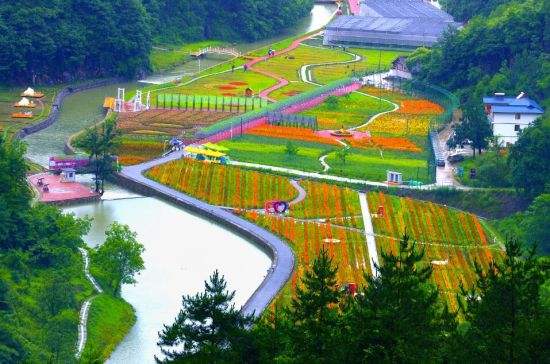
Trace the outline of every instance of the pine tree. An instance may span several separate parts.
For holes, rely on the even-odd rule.
[[[192,296],[184,296],[182,300],[182,308],[173,324],[169,326],[165,325],[163,330],[159,334],[160,339],[158,343],[162,352],[167,358],[162,361],[156,360],[165,363],[180,362],[211,363],[237,363],[254,362],[255,355],[252,351],[250,334],[248,330],[254,321],[253,316],[244,316],[240,311],[236,310],[232,302],[235,292],[226,291],[227,284],[224,278],[216,270],[205,284],[205,291]]]
[[[336,277],[337,267],[333,263],[326,250],[322,249],[313,264],[311,270],[306,271],[300,285],[296,288],[296,297],[292,300],[291,307],[288,313],[288,317],[292,325],[290,336],[291,342],[291,355],[300,362],[313,362],[317,363],[332,362],[338,354],[340,333],[337,328],[340,323],[340,312],[338,306],[341,296]]]
[[[547,277],[548,267],[542,268],[539,258],[535,254],[535,247],[526,252],[519,241],[511,240],[506,243],[506,253],[501,261],[493,261],[485,272],[477,263],[476,266],[477,281],[472,288],[461,288],[461,310],[467,323],[465,333],[453,341],[457,344],[453,352],[456,363],[473,357],[480,361],[501,363],[540,362],[547,361],[550,356],[550,308],[542,306],[541,289]]]
[[[348,331],[350,357],[345,361],[352,362],[400,363],[437,362],[439,346],[444,343],[446,335],[454,329],[453,315],[449,313],[446,307],[440,303],[438,288],[429,282],[432,273],[432,266],[420,264],[424,256],[424,251],[417,251],[415,243],[411,243],[405,234],[400,242],[398,254],[381,252],[383,265],[377,267],[380,274],[376,277],[365,275],[367,285],[357,297],[346,317]]]

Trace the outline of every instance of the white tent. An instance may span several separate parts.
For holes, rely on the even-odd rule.
[[[16,104],[16,106],[25,107],[31,106],[32,103],[30,102],[28,98],[24,97]]]
[[[34,96],[35,94],[35,93],[34,89],[33,89],[29,87],[23,92],[23,94],[21,95],[26,96]]]

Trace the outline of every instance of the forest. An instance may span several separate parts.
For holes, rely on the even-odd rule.
[[[5,0],[0,3],[0,83],[19,84],[23,83],[54,84],[89,78],[116,76],[131,78],[148,72],[150,67],[148,58],[153,40],[159,42],[177,42],[206,39],[232,40],[255,40],[276,34],[283,28],[291,26],[310,11],[313,4],[313,0],[285,0],[273,2],[250,0],[236,2],[219,0],[212,1],[200,0],[122,0],[118,1],[100,0],[81,0],[25,1]]]
[[[475,7],[475,3],[484,4],[499,2],[472,2],[472,14],[479,14],[468,20],[463,30],[448,33],[433,49],[419,49],[409,58],[418,77],[428,82],[439,85],[458,94],[464,103],[473,100],[480,100],[483,95],[495,92],[505,92],[509,94],[516,94],[523,91],[544,105],[550,95],[550,18],[550,1],[527,0],[525,1],[513,1],[495,8],[486,15],[488,11],[486,7]],[[466,3],[455,0],[447,0],[448,6]]]

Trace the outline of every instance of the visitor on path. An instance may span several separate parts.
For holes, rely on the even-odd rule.
[[[243,67],[244,72],[246,72],[248,68],[248,65],[246,64],[244,64]]]
[[[236,65],[232,64],[231,72],[234,73],[235,67],[235,66]]]

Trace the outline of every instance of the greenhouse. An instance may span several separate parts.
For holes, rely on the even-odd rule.
[[[425,46],[430,47],[439,40],[446,30],[450,28],[456,28],[460,25],[453,21],[452,17],[448,14],[432,5],[421,0],[398,1],[394,0],[371,0],[361,5],[361,16],[339,16],[325,28],[324,45],[375,46],[410,48]]]

